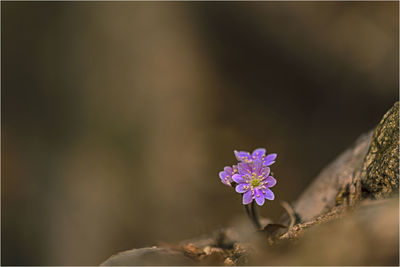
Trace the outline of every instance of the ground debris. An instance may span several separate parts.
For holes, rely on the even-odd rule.
[[[297,239],[300,237],[304,230],[312,226],[319,224],[328,222],[332,220],[341,218],[346,210],[346,206],[338,206],[336,207],[335,207],[329,212],[320,216],[316,217],[316,218],[304,223],[300,223],[295,225],[289,229],[286,233],[282,235],[278,238],[279,240],[292,239]]]
[[[232,259],[228,257],[228,259],[227,257],[224,261],[224,265],[227,266],[234,266],[235,264]]]
[[[201,249],[197,247],[194,244],[190,243],[189,243],[184,246],[183,247],[183,251],[185,255],[193,259],[197,259],[199,257],[204,254],[204,251]]]

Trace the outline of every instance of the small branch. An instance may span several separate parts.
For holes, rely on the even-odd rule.
[[[290,218],[290,224],[288,228],[288,232],[294,225],[296,220],[295,215],[295,213],[292,207],[285,201],[280,201],[281,206],[285,209],[288,214]]]

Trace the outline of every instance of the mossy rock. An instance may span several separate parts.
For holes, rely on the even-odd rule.
[[[372,137],[371,144],[364,161],[362,169],[361,182],[362,184],[363,196],[368,198],[379,199],[386,198],[399,191],[399,102],[396,102],[392,108],[386,113],[376,128]]]

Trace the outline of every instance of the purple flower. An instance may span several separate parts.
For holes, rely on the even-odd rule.
[[[234,153],[238,161],[246,163],[251,163],[255,160],[261,160],[263,164],[263,166],[269,166],[275,163],[275,158],[276,160],[277,155],[276,153],[272,153],[265,156],[266,152],[267,151],[263,148],[259,148],[254,150],[251,155],[249,152],[243,151],[236,151],[235,149]]]
[[[266,155],[268,156],[263,157],[263,166],[269,166],[275,163],[275,158],[276,160],[277,155],[276,153],[272,153],[270,154]]]
[[[265,162],[261,159],[257,158],[248,163],[242,162],[238,163],[238,174],[233,174],[232,180],[238,184],[235,189],[237,193],[243,193],[243,199],[242,203],[245,205],[249,204],[255,199],[256,203],[261,206],[265,203],[265,199],[272,200],[274,199],[274,194],[269,188],[274,186],[276,183],[276,179],[269,175],[270,173],[270,168],[265,166]]]
[[[226,185],[231,186],[232,181],[233,182],[232,178],[233,174],[237,173],[238,172],[236,164],[231,167],[228,166],[224,167],[224,171],[221,171],[219,174],[220,179],[222,180],[220,181]]]

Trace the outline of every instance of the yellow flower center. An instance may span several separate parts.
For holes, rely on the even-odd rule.
[[[251,181],[251,185],[252,187],[256,187],[260,185],[260,180],[256,178],[254,180],[254,177]]]
[[[257,176],[257,175],[253,173],[251,178],[251,182],[250,182],[252,187],[256,187],[260,185],[262,177],[263,176]]]

